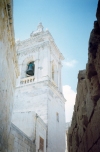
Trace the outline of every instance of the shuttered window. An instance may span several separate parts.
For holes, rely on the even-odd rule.
[[[41,136],[40,139],[40,143],[39,150],[41,150],[41,152],[45,151],[44,150],[44,140]]]

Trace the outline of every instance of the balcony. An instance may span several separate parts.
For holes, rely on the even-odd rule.
[[[21,79],[20,83],[21,85],[26,84],[28,84],[29,82],[29,84],[33,82],[34,82],[35,77],[33,76],[29,76],[31,77],[28,77]]]

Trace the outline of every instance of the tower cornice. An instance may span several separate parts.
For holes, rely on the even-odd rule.
[[[64,58],[62,54],[58,48],[50,32],[47,30],[48,31],[43,31],[36,34],[31,35],[31,37],[27,39],[22,41],[18,40],[16,43],[16,49],[19,54],[19,52],[21,53],[26,52],[26,50],[30,52],[31,52],[30,50],[31,48],[31,50],[36,48],[43,47],[43,45],[46,45],[46,47],[48,43],[49,48],[51,45],[52,49],[51,47],[52,52],[56,52],[54,53],[58,54],[59,58],[62,60],[64,60]]]
[[[46,80],[44,81],[34,82],[34,81],[30,83],[24,83],[20,84],[20,86],[15,87],[18,88],[22,88],[23,87],[32,85],[34,87],[35,85],[35,87],[39,85],[43,85],[42,84],[51,88],[52,92],[53,90],[57,96],[62,100],[60,101],[66,102],[66,100],[63,95],[58,89],[56,85],[50,80]],[[24,78],[20,80],[22,81],[20,82],[27,80]],[[33,79],[34,79],[34,78],[33,77]]]

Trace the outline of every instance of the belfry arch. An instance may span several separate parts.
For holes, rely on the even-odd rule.
[[[34,62],[34,66],[35,65],[35,61],[33,56],[31,56],[26,58],[25,58],[22,63],[21,68],[21,78],[24,78],[28,76],[26,73],[28,66],[30,63]],[[34,76],[35,74],[35,67],[34,69]]]

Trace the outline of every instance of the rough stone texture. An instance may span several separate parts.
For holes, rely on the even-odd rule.
[[[15,87],[16,78],[18,74],[17,67],[16,55],[14,39],[13,25],[12,10],[12,0],[8,0],[4,1],[5,0],[0,0],[0,152],[6,152],[8,148],[8,136],[10,129],[11,118],[12,112],[12,107],[14,99],[13,99]]]
[[[36,152],[36,147],[34,142],[30,139],[21,131],[13,124],[11,124],[10,133],[8,141],[8,152]]]
[[[100,0],[98,3],[98,7],[96,17],[97,15],[97,21],[94,22],[94,27],[90,35],[88,53],[88,62],[86,66],[86,70],[79,71],[78,80],[77,93],[73,116],[71,126],[69,129],[68,134],[68,151],[71,152],[100,152]]]
[[[67,138],[68,130],[71,124],[71,122],[67,122],[66,125],[66,147],[65,152],[68,152],[67,142]]]

